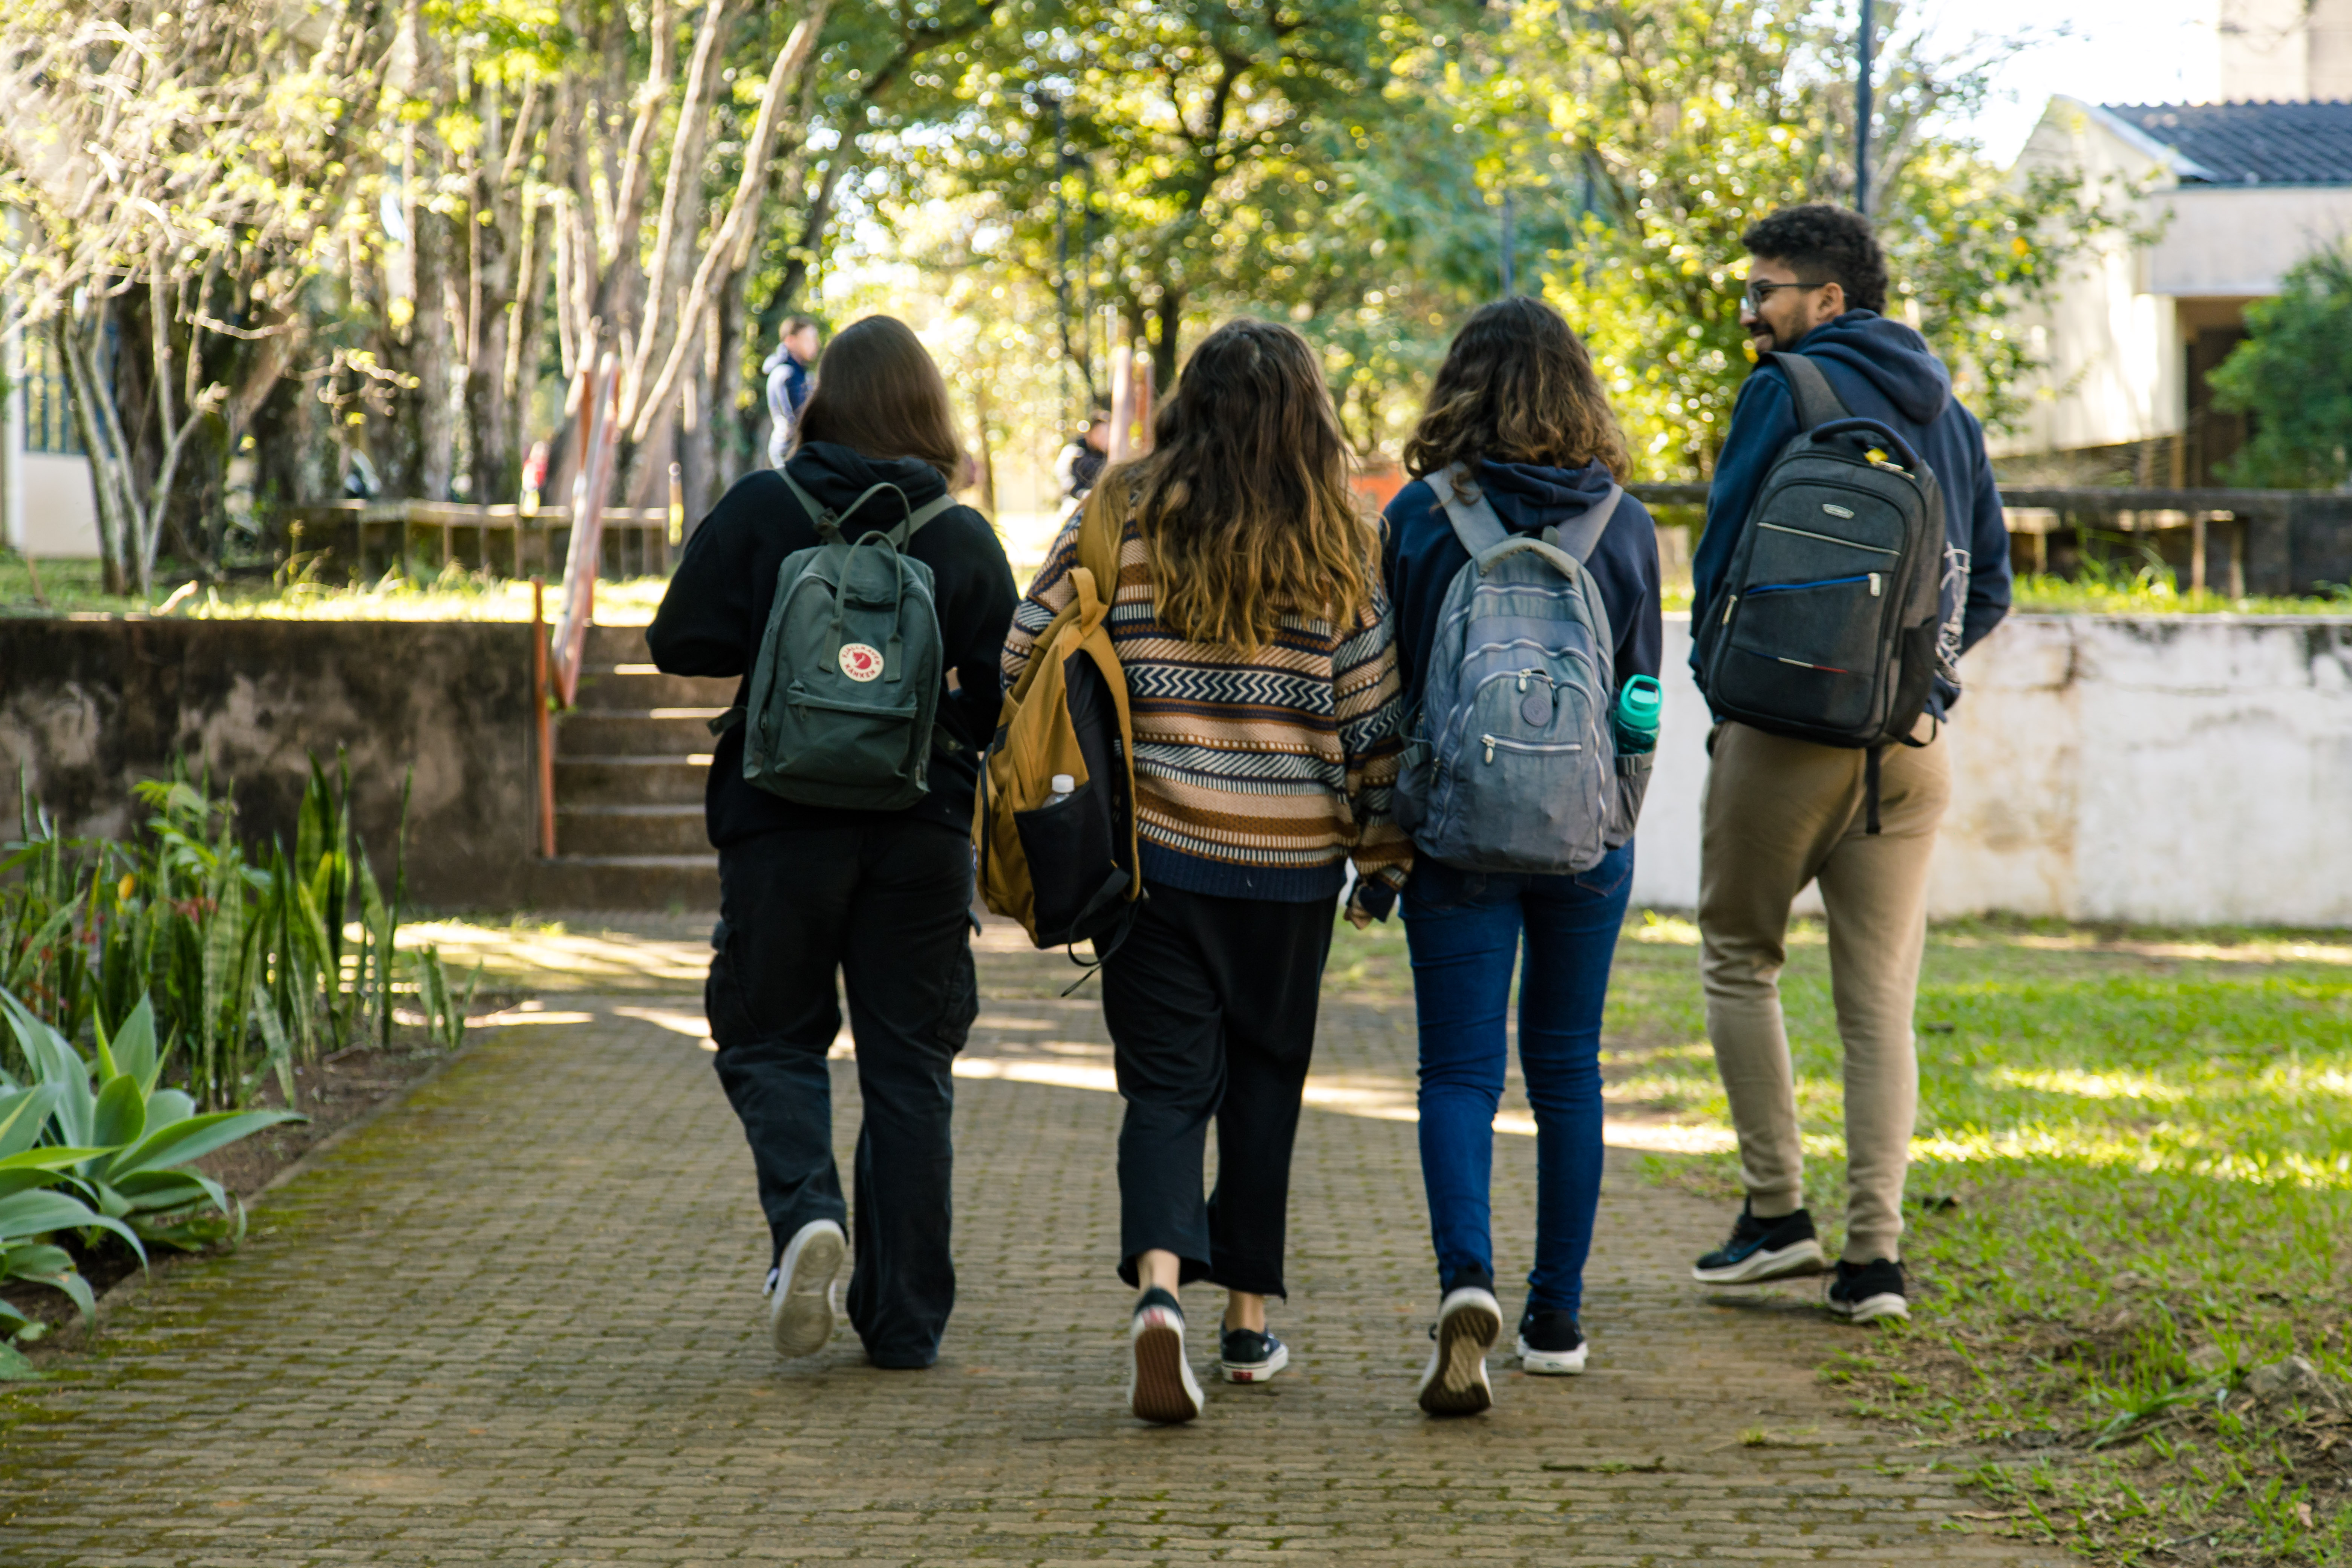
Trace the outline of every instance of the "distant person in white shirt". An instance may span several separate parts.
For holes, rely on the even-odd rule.
[[[788,454],[792,434],[813,385],[808,368],[815,363],[822,345],[819,327],[813,319],[798,314],[788,317],[780,328],[778,345],[764,363],[767,404],[772,421],[768,450],[772,467],[782,468]]]

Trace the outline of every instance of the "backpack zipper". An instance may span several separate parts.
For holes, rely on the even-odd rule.
[[[1481,733],[1486,763],[1492,764],[1497,749],[1529,754],[1551,754],[1580,752],[1583,748],[1580,742],[1557,742],[1538,743],[1517,741],[1490,733]]]

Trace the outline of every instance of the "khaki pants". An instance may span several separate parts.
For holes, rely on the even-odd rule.
[[[1949,758],[1939,739],[1923,748],[1892,745],[1882,753],[1880,834],[1866,834],[1864,807],[1865,752],[1789,739],[1730,721],[1717,727],[1704,794],[1699,931],[1708,1028],[1739,1142],[1743,1180],[1757,1215],[1776,1218],[1802,1205],[1802,1152],[1779,984],[1791,901],[1807,883],[1818,879],[1827,912],[1833,1000],[1843,1049],[1849,1189],[1846,1257],[1856,1263],[1899,1257],[1902,1200],[1918,1082],[1911,1019],[1924,947],[1926,889],[1937,826],[1949,799]]]

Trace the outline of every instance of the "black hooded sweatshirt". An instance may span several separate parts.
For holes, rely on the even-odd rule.
[[[969,832],[979,752],[993,735],[1001,701],[1000,658],[1018,595],[1000,541],[980,512],[959,505],[933,517],[915,536],[907,552],[931,568],[946,666],[961,684],[940,700],[937,723],[961,746],[934,751],[924,799],[895,814],[811,806],[786,801],[747,782],[741,773],[745,727],[738,724],[718,739],[706,796],[708,837],[720,848],[769,831],[860,825],[897,817],[915,817]],[[815,529],[778,472],[762,468],[736,483],[707,516],[688,543],[647,636],[654,661],[667,674],[740,678],[735,702],[747,703],[751,677],[785,557],[820,542]],[[945,493],[945,481],[935,468],[915,458],[874,459],[843,445],[808,442],[789,459],[791,476],[827,508],[844,508],[875,483],[893,482],[917,509]],[[898,502],[885,492],[851,521],[886,528],[898,521]]]

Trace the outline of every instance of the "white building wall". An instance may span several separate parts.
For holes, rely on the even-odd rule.
[[[2352,0],[2221,0],[2219,19],[2220,89],[2223,101],[2337,100],[2352,97]]]
[[[1953,749],[1954,791],[1930,888],[1930,912],[1939,917],[1989,911],[2154,923],[2352,925],[2352,618],[2013,616],[1969,656],[1968,693],[1946,735]],[[1669,617],[1665,648],[1666,723],[1640,833],[1634,899],[1655,907],[1692,908],[1698,889],[1698,805],[1705,776],[1706,709],[1687,674],[1688,617]],[[1808,889],[1799,910],[1818,913],[1818,896]]]
[[[100,553],[95,503],[88,458],[78,456],[19,452],[16,459],[22,464],[22,552],[36,558],[97,558]]]

